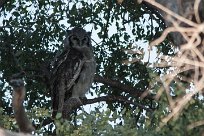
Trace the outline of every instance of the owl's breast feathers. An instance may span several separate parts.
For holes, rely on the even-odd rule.
[[[66,50],[59,55],[56,59],[53,66],[52,70],[51,81],[51,90],[53,111],[54,117],[58,110],[59,100],[59,95],[60,91],[64,91],[65,97],[66,100],[70,98],[72,94],[72,93],[71,89],[78,77],[80,73],[83,66],[83,55],[78,51],[74,49],[68,49],[70,50]]]

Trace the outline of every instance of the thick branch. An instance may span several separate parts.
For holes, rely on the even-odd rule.
[[[10,84],[13,88],[13,92],[12,105],[14,111],[14,115],[17,123],[21,132],[28,133],[30,133],[35,130],[33,126],[32,125],[32,124],[28,118],[27,113],[26,115],[25,109],[23,105],[23,103],[25,96],[25,90],[24,83],[22,79],[12,79],[10,80]],[[16,77],[21,75],[24,74],[23,71],[22,73],[13,75],[12,77]]]
[[[83,105],[96,103],[97,102],[105,101],[108,102],[118,102],[126,104],[133,105],[136,107],[137,107],[141,109],[146,109],[144,110],[152,112],[153,110],[150,108],[148,108],[143,105],[137,103],[127,99],[130,97],[124,96],[115,96],[111,95],[113,96],[104,96],[92,99],[81,98],[81,103],[82,101]],[[79,104],[76,98],[71,98],[66,101],[65,102],[63,106],[62,117],[68,119],[69,119],[72,112],[81,106],[82,106],[80,102]]]
[[[127,99],[130,97],[124,96],[116,96],[110,95],[112,96],[102,96],[97,98],[91,99],[81,99],[81,100],[83,104],[83,105],[96,103],[97,102],[105,101],[108,102],[121,102],[125,104],[128,104],[136,106],[141,109],[144,109],[148,111],[153,111],[152,109],[148,108],[145,106],[138,103],[134,102],[130,100]]]
[[[133,87],[123,84],[118,81],[106,78],[104,78],[98,75],[95,75],[94,81],[99,82],[104,84],[118,89],[122,91],[120,92],[125,92],[130,94],[135,97],[139,97],[145,92],[142,92],[138,90]],[[148,94],[145,98],[149,99],[153,99],[153,96],[149,95]]]

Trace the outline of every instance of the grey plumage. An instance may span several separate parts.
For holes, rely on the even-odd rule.
[[[81,104],[82,104],[79,98],[80,97],[85,97],[85,93],[89,90],[93,81],[94,76],[96,68],[96,63],[94,57],[94,55],[91,44],[91,40],[90,33],[85,31],[84,29],[77,27],[73,29],[68,31],[66,39],[64,41],[64,51],[59,55],[55,61],[51,78],[52,83],[51,81],[52,87],[51,87],[53,106],[53,116],[55,116],[57,112],[62,112],[63,108],[67,108],[62,106],[64,106],[64,101],[68,100],[71,98],[75,98]]]

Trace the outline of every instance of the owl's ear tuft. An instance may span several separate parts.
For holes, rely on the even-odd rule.
[[[67,35],[71,34],[71,30],[67,30],[66,32],[66,36]]]

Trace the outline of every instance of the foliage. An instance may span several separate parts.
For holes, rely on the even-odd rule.
[[[116,112],[112,112],[109,110],[101,112],[98,111],[94,112],[93,111],[88,114],[89,113],[82,113],[77,116],[77,121],[81,124],[76,127],[78,128],[73,130],[73,126],[69,124],[71,123],[62,121],[62,125],[59,125],[57,130],[58,132],[61,131],[57,134],[67,135],[70,134],[70,131],[72,131],[71,136],[84,135],[82,136],[100,135],[115,136],[122,135],[120,136],[127,135],[135,135],[137,134],[137,130],[134,126],[132,122],[130,116],[130,112],[122,118],[127,118],[124,120],[124,124],[120,123],[122,125],[116,125],[114,126],[109,123],[112,122],[112,124],[116,123],[116,120],[120,118],[121,119],[122,117]],[[57,119],[56,124],[58,124],[61,122],[58,120]],[[62,128],[65,127],[66,127],[66,129]],[[65,132],[66,131],[67,131],[69,132]],[[128,129],[128,133],[127,131]]]
[[[57,124],[59,125],[57,130],[61,129],[60,135],[61,134],[76,136],[78,135],[87,136],[103,135],[108,136],[129,136],[127,135],[136,136],[141,136],[139,135],[147,136],[152,135],[150,136],[167,135],[172,136],[176,135],[180,136],[181,135],[185,135],[189,136],[194,135],[201,135],[204,128],[199,127],[192,129],[188,129],[189,125],[200,120],[203,120],[202,113],[203,115],[203,104],[198,100],[193,100],[189,105],[178,118],[175,118],[167,124],[162,128],[158,127],[161,122],[161,118],[162,118],[168,114],[163,112],[158,111],[153,114],[143,115],[140,116],[140,120],[135,124],[137,117],[133,115],[138,113],[137,112],[124,110],[122,115],[116,111],[112,112],[109,110],[101,112],[97,110],[89,113],[84,112],[78,115],[77,118],[78,125],[74,127],[70,122],[65,122],[61,120],[61,124]],[[166,106],[163,106],[163,111],[165,110]],[[58,123],[60,122],[59,118]]]
[[[46,81],[42,81],[42,73],[38,72],[41,66],[51,62],[55,55],[63,49],[62,43],[66,35],[66,30],[76,26],[80,26],[92,31],[92,41],[97,62],[97,75],[114,80],[129,86],[133,87],[140,92],[144,92],[151,85],[154,93],[159,89],[160,85],[157,81],[157,77],[162,70],[158,68],[152,68],[150,62],[143,62],[146,53],[142,54],[126,54],[125,50],[135,49],[143,51],[142,45],[151,40],[161,35],[164,23],[144,5],[138,5],[134,0],[124,0],[121,5],[114,0],[87,1],[79,0],[64,1],[46,0],[13,0],[8,2],[1,8],[0,39],[0,106],[1,119],[0,126],[7,129],[16,130],[13,117],[12,113],[10,95],[11,89],[8,85],[8,80],[11,75],[22,70],[26,72],[25,80],[27,92],[26,101],[26,107],[33,122],[39,126],[36,133],[46,135],[55,133],[53,131],[56,127],[56,133],[61,135],[80,135],[84,136],[97,135],[122,135],[164,135],[172,135],[176,134],[181,135],[194,134],[194,130],[184,131],[187,125],[202,118],[202,105],[197,98],[194,103],[189,105],[189,108],[184,111],[178,120],[173,121],[168,124],[161,131],[155,131],[158,127],[162,117],[169,113],[165,110],[168,106],[164,96],[158,103],[150,99],[140,99],[131,95],[120,89],[111,87],[105,84],[95,83],[93,88],[98,96],[104,95],[127,96],[136,103],[157,111],[150,112],[128,104],[116,102],[107,102],[108,108],[103,111],[96,109],[87,114],[84,110],[76,116],[75,122],[63,121],[59,116],[54,122],[46,126],[41,126],[42,122],[46,118],[51,116],[51,106],[50,93],[46,88]],[[157,51],[166,54],[173,54],[172,48],[165,45],[169,44],[168,39],[160,45]],[[122,62],[131,58],[139,58],[137,62],[126,65]],[[144,41],[139,47],[136,43],[139,41]],[[192,112],[196,108],[197,112]],[[196,128],[200,132],[202,129]],[[118,118],[121,122],[117,122]]]

